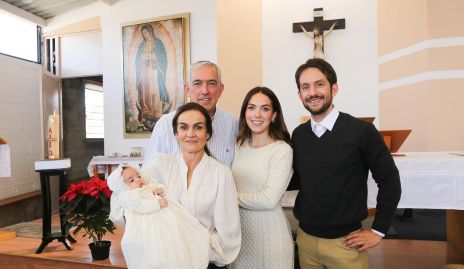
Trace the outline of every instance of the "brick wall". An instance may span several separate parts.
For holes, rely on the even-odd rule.
[[[0,136],[7,141],[11,152],[11,161],[12,169],[10,178],[0,178],[0,200],[7,198],[34,191],[40,190],[39,174],[34,171],[34,161],[41,159],[42,154],[41,125],[40,103],[41,75],[41,65],[25,61],[2,55],[0,56]]]
[[[83,82],[83,78],[62,79],[62,93],[63,115],[63,144],[64,156],[67,158],[71,158],[72,166],[68,176],[69,180],[88,178],[87,166],[93,156],[100,155],[104,155],[104,144],[103,139],[86,139],[85,126],[85,98]]]

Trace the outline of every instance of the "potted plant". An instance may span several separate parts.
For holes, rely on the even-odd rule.
[[[60,198],[61,203],[60,207],[64,215],[63,220],[65,223],[66,232],[69,232],[71,228],[75,228],[72,234],[76,235],[79,231],[83,230],[83,237],[87,236],[93,242],[89,244],[93,259],[100,260],[108,258],[111,242],[102,240],[107,232],[113,233],[115,229],[113,222],[109,220],[111,191],[108,187],[106,181],[102,180],[95,176],[89,180],[70,185],[69,189]]]

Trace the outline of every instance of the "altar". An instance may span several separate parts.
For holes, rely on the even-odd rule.
[[[456,151],[450,151],[448,152],[409,152],[402,156],[394,157],[395,163],[399,170],[402,189],[402,193],[398,208],[448,209],[464,210],[464,152]],[[375,207],[378,188],[369,174],[368,187],[368,207]]]
[[[464,255],[464,151],[448,151],[446,152],[410,152],[404,153],[404,156],[395,156],[394,161],[399,170],[402,189],[401,198],[399,202],[398,208],[447,209],[447,238],[448,242]],[[378,189],[370,174],[369,173],[368,184],[368,208],[375,208]],[[284,196],[281,204],[285,207],[293,207],[297,192],[295,191],[287,191]]]
[[[106,178],[110,173],[111,175],[112,170],[120,164],[132,162],[136,162],[142,165],[143,157],[135,157],[119,156],[115,157],[111,156],[94,156],[88,164],[87,169],[89,176],[91,177],[98,174],[105,174]]]
[[[402,193],[398,208],[447,209],[447,242],[454,247],[464,256],[464,151],[449,151],[447,152],[412,152],[406,153],[406,156],[394,157],[395,163],[399,169],[402,189]],[[370,176],[368,183],[368,207],[375,207],[377,192],[377,187]]]

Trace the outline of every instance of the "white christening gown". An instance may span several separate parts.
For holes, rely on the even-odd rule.
[[[205,269],[208,265],[209,252],[208,231],[200,222],[187,211],[174,201],[168,201],[168,207],[159,209],[159,203],[156,196],[153,195],[152,188],[146,188],[144,189],[137,189],[138,193],[130,189],[131,194],[119,198],[124,209],[126,222],[125,231],[121,243],[122,251],[129,269],[176,269],[180,268],[191,269]],[[142,197],[145,198],[138,203],[136,201]]]

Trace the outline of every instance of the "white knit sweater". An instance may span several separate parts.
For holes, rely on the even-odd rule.
[[[279,141],[260,148],[252,148],[246,143],[240,147],[236,147],[234,162],[232,166],[232,171],[238,193],[242,233],[242,246],[238,257],[231,267],[233,269],[293,269],[293,244],[289,226],[282,209],[280,205],[281,199],[292,175],[292,149],[287,143]]]

